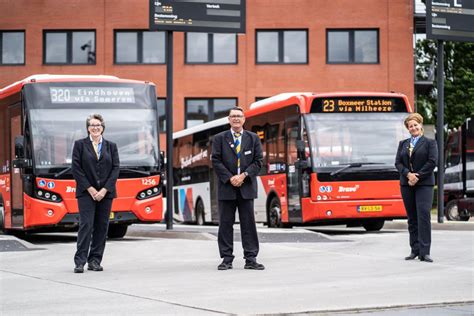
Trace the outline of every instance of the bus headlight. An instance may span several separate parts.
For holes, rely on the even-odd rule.
[[[62,199],[60,195],[56,193],[47,191],[43,189],[36,189],[35,192],[35,197],[41,200],[58,203],[62,201]]]
[[[148,188],[138,193],[136,198],[140,200],[141,200],[153,197],[159,195],[161,192],[161,186],[154,186],[156,187]]]

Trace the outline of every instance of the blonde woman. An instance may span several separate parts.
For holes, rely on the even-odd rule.
[[[423,117],[417,113],[412,113],[405,119],[404,123],[411,136],[410,138],[401,141],[398,148],[395,165],[400,174],[400,183],[401,193],[407,213],[411,252],[404,260],[412,260],[418,257],[420,261],[429,262],[434,262],[430,255],[431,237],[431,221],[430,216],[433,199],[433,190],[435,182],[434,171],[437,164],[438,154],[437,144],[435,140],[426,138],[423,134]]]

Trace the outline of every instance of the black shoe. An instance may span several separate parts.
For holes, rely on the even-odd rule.
[[[406,257],[405,256],[405,260],[414,260],[415,258],[419,256],[419,255],[414,253],[410,253],[410,255]]]
[[[79,264],[77,265],[76,265],[74,269],[74,273],[83,273],[84,271],[84,265]]]
[[[103,267],[99,265],[99,264],[94,261],[88,263],[88,270],[97,271],[103,271]]]
[[[433,262],[433,259],[429,256],[431,255],[423,255],[425,256],[421,256],[419,257],[420,261],[423,261],[431,263]]]
[[[244,269],[262,270],[266,269],[265,268],[263,264],[258,263],[255,261],[247,261],[244,267]]]
[[[232,269],[233,267],[232,262],[227,262],[223,261],[222,263],[218,265],[218,270],[225,270]]]

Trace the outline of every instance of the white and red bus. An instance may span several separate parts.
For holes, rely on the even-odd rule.
[[[122,79],[110,76],[35,75],[0,89],[0,228],[7,232],[67,230],[77,228],[79,217],[75,191],[76,187],[71,172],[71,158],[74,141],[87,136],[86,117],[93,113],[103,114],[106,123],[105,137],[117,144],[120,158],[120,174],[117,184],[117,197],[113,203],[108,237],[123,237],[131,223],[152,223],[161,221],[163,214],[161,175],[161,158],[159,149],[158,116],[155,87],[153,83]]]
[[[394,93],[339,92],[334,93],[285,93],[253,103],[246,113],[245,129],[255,132],[261,139],[264,156],[263,167],[257,179],[259,194],[255,202],[255,215],[257,222],[262,222],[271,227],[299,225],[343,224],[350,226],[363,226],[367,231],[381,230],[385,220],[407,218],[400,193],[398,172],[393,165],[399,141],[409,136],[402,121],[412,109],[405,95]],[[174,219],[201,224],[218,222],[216,194],[216,180],[210,159],[213,135],[230,128],[227,118],[223,118],[174,133]]]

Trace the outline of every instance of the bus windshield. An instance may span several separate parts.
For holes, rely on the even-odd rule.
[[[118,147],[121,168],[135,173],[142,172],[153,172],[158,171],[159,161],[159,145],[157,120],[156,99],[153,86],[146,84],[102,82],[51,82],[25,85],[24,92],[27,111],[27,125],[31,128],[27,131],[32,143],[32,156],[35,170],[38,175],[61,174],[67,172],[71,165],[73,145],[76,140],[87,137],[86,118],[93,113],[101,114],[105,120],[104,138],[116,143]]]
[[[311,150],[312,164],[314,168],[327,167],[336,167],[353,163],[381,164],[393,166],[399,141],[410,136],[402,123],[408,113],[379,113],[349,114],[342,113],[320,114],[305,114],[306,128]]]

